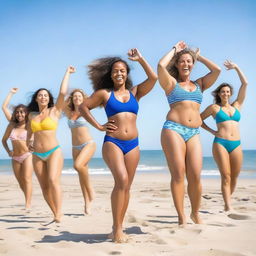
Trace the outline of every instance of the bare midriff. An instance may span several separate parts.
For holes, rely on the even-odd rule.
[[[121,140],[131,140],[137,137],[138,137],[138,131],[136,125],[136,123],[137,115],[133,113],[127,112],[122,112],[110,117],[109,116],[109,120],[114,120],[114,125],[118,127],[117,128],[116,131],[112,132],[107,132],[106,134],[109,136],[114,137]]]
[[[166,119],[192,128],[197,128],[201,126],[202,122],[200,115],[200,104],[197,103],[192,101],[182,101],[170,105],[170,110],[167,115]]]
[[[239,123],[235,121],[230,120],[228,121],[222,122],[217,124],[218,130],[217,134],[216,132],[216,137],[217,137],[229,140],[240,140]]]

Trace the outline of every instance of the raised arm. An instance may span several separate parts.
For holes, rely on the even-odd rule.
[[[248,83],[246,78],[244,74],[238,66],[238,65],[228,60],[227,59],[224,63],[224,65],[228,71],[229,70],[234,69],[237,73],[241,82],[241,86],[240,86],[237,98],[234,103],[235,106],[236,104],[236,107],[240,108],[244,101],[246,94],[247,85]]]
[[[60,112],[62,111],[65,105],[65,97],[68,91],[68,87],[69,83],[70,75],[71,74],[75,72],[75,68],[73,66],[69,66],[66,71],[60,87],[59,94],[55,105],[56,109]]]
[[[10,123],[7,127],[4,134],[2,138],[2,144],[9,156],[12,157],[13,155],[13,151],[9,149],[9,147],[7,141],[10,135],[13,128],[13,124]]]
[[[128,55],[130,60],[134,61],[138,61],[144,70],[147,76],[147,79],[138,85],[133,88],[133,91],[137,99],[138,100],[144,96],[151,91],[157,80],[157,76],[155,72],[154,72],[152,68],[141,54],[138,49],[134,48],[134,49],[129,50]]]
[[[203,64],[210,70],[210,72],[204,76],[196,80],[198,81],[196,81],[201,87],[202,91],[206,90],[207,89],[214,84],[214,83],[217,79],[221,71],[221,68],[217,65],[208,59],[200,55],[200,51],[198,49],[197,56],[197,61],[201,62]]]
[[[218,132],[214,130],[207,125],[206,124],[204,121],[206,119],[210,116],[213,115],[214,109],[214,105],[212,105],[208,106],[200,115],[201,115],[202,122],[203,120],[201,127],[214,135],[216,135],[216,132]]]
[[[104,90],[99,90],[95,92],[91,95],[91,96],[85,99],[83,103],[79,106],[79,110],[81,114],[92,126],[101,131],[105,131],[112,132],[118,128],[114,125],[114,121],[109,119],[107,123],[103,125],[99,124],[92,114],[91,114],[90,110],[102,105],[103,105],[107,96],[107,92]]]
[[[18,88],[12,88],[5,99],[2,105],[2,109],[8,121],[12,120],[11,119],[12,114],[11,113],[9,109],[8,110],[9,103],[12,97],[18,90]]]
[[[171,50],[163,57],[160,60],[158,64],[158,68],[157,69],[159,82],[161,86],[165,92],[170,92],[168,91],[172,90],[176,83],[176,79],[172,76],[169,73],[167,69],[168,66],[174,55],[187,47],[185,43],[186,42],[180,41],[179,42],[175,44]]]

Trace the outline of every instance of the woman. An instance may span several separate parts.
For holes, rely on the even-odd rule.
[[[45,199],[54,215],[53,223],[59,223],[61,219],[61,193],[60,178],[63,165],[63,156],[58,142],[56,138],[56,131],[58,122],[65,104],[64,98],[67,92],[69,76],[76,71],[72,66],[68,67],[62,82],[57,100],[55,106],[54,104],[52,95],[47,89],[41,88],[36,91],[33,95],[31,101],[28,106],[29,112],[29,135],[27,141],[27,143],[33,152],[33,165]],[[30,141],[32,132],[34,135],[34,142]]]
[[[96,145],[91,136],[88,127],[87,122],[81,115],[79,109],[79,105],[82,104],[86,96],[83,91],[79,89],[74,89],[71,93],[68,99],[68,104],[65,109],[65,113],[68,118],[68,125],[71,131],[72,137],[72,152],[74,163],[74,168],[78,172],[80,184],[84,199],[85,204],[84,209],[85,214],[90,214],[90,204],[93,199],[94,195],[92,187],[89,179],[88,168],[88,163],[92,157],[96,149]]]
[[[201,186],[200,175],[202,164],[202,153],[199,135],[199,128],[201,125],[201,121],[199,109],[202,99],[202,92],[211,86],[216,80],[220,72],[220,68],[216,65],[206,58],[200,55],[199,50],[196,53],[187,48],[185,42],[180,41],[159,61],[158,68],[158,75],[160,84],[166,94],[170,109],[167,115],[167,119],[163,127],[161,135],[161,143],[167,160],[171,175],[171,189],[175,207],[178,214],[178,221],[179,225],[186,225],[186,217],[184,211],[184,176],[186,175],[188,183],[187,189],[192,208],[190,216],[193,222],[197,224],[202,223],[198,213],[201,200]],[[189,80],[196,60],[205,65],[210,71],[208,74],[194,81]]]
[[[138,101],[152,89],[157,79],[156,75],[150,66],[137,49],[131,49],[128,53],[129,59],[133,61],[138,61],[147,75],[147,79],[139,85],[133,87],[129,75],[130,68],[126,62],[120,58],[116,57],[102,58],[97,60],[89,66],[89,75],[94,87],[94,92],[90,97],[85,100],[80,109],[84,117],[98,130],[106,132],[102,150],[103,157],[113,175],[115,184],[112,193],[111,198],[113,221],[112,232],[110,236],[114,242],[122,242],[126,241],[126,237],[123,231],[123,222],[129,201],[129,193],[139,159],[138,134],[136,126],[136,121],[138,109]],[[102,125],[97,122],[91,114],[90,110],[99,106],[104,106],[108,120],[106,124]]]
[[[241,169],[243,155],[240,143],[239,125],[238,123],[240,119],[240,110],[246,95],[247,81],[243,73],[238,66],[238,65],[230,61],[226,61],[224,64],[227,70],[235,69],[240,79],[241,83],[237,99],[232,103],[230,103],[230,99],[233,93],[233,87],[227,83],[223,83],[214,90],[213,93],[215,103],[206,108],[201,114],[202,121],[211,116],[215,118],[217,126],[217,131],[213,130],[204,123],[203,123],[202,127],[211,133],[215,136],[212,149],[213,155],[221,174],[221,188],[225,206],[224,207],[225,211],[231,211],[231,196],[235,189],[237,181],[237,179]]]
[[[2,143],[9,156],[12,158],[12,165],[15,176],[18,182],[20,187],[24,194],[25,198],[25,209],[27,210],[31,207],[32,189],[32,174],[33,170],[32,161],[32,157],[26,144],[27,134],[27,129],[26,127],[28,119],[28,114],[27,107],[22,104],[17,105],[14,109],[13,113],[9,112],[8,106],[11,98],[13,94],[17,92],[18,88],[12,88],[5,100],[2,106],[3,111],[8,121],[10,122],[6,129],[6,130],[2,139]],[[10,139],[12,143],[12,149],[11,151],[8,145],[6,140]]]

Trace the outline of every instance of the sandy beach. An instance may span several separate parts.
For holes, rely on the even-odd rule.
[[[0,175],[0,181],[0,255],[34,255],[48,255],[52,253],[56,256],[77,255],[101,256],[105,255],[158,256],[179,256],[183,255],[210,256],[251,256],[256,255],[256,246],[255,242],[256,232],[256,188],[255,179],[248,180],[240,178],[233,200],[234,212],[228,215],[222,212],[223,204],[220,188],[219,179],[203,179],[203,193],[201,213],[204,224],[196,225],[189,219],[190,208],[187,196],[185,201],[188,224],[185,228],[178,227],[176,214],[171,197],[169,186],[170,175],[166,174],[137,174],[133,184],[130,203],[125,222],[125,231],[130,237],[129,242],[124,244],[113,243],[106,237],[111,229],[112,221],[110,197],[113,181],[111,175],[92,176],[92,180],[96,194],[92,207],[92,215],[88,216],[83,215],[83,201],[77,175],[62,176],[63,200],[63,220],[59,227],[54,224],[45,226],[52,218],[51,212],[43,199],[37,180],[33,179],[33,193],[32,208],[30,212],[26,212],[23,208],[23,196],[14,177],[10,175]]]

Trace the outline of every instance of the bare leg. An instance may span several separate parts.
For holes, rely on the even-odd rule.
[[[47,161],[48,182],[49,186],[50,193],[52,196],[55,211],[53,212],[54,214],[54,219],[56,222],[60,222],[61,216],[62,196],[62,194],[60,182],[61,173],[63,166],[63,158],[62,153],[60,148],[59,148],[52,153]]]
[[[54,206],[53,196],[50,192],[48,181],[48,175],[46,163],[39,158],[37,156],[33,155],[33,164],[34,170],[38,179],[44,198],[49,206],[51,210],[53,213],[56,212],[55,205]]]
[[[96,145],[95,143],[91,143],[87,145],[81,150],[73,149],[74,168],[77,170],[79,177],[80,184],[84,199],[85,205],[85,209],[84,207],[85,214],[90,214],[90,204],[91,202],[94,198],[94,192],[91,184],[89,175],[88,170],[88,163],[92,157],[96,149]]]
[[[114,178],[115,184],[111,196],[111,201],[113,220],[113,241],[117,242],[121,242],[125,240],[125,236],[122,229],[123,217],[123,212],[126,206],[127,194],[128,189],[129,191],[129,182],[128,173],[125,165],[124,156],[122,152],[119,147],[114,144],[110,142],[105,142],[102,149],[103,157],[106,163],[110,169]]]
[[[171,174],[171,187],[172,195],[175,207],[178,214],[178,219],[179,225],[186,225],[186,219],[184,211],[184,197],[185,191],[184,186],[185,164],[186,145],[184,141],[180,135],[174,131],[167,129],[163,129],[161,135],[161,141],[162,147],[166,157],[167,161]]]
[[[186,174],[188,182],[188,194],[190,199],[191,205],[192,211],[191,209],[191,214],[190,216],[194,223],[199,224],[201,223],[201,220],[199,216],[199,210],[201,201],[201,197],[202,189],[200,177],[202,166],[202,152],[201,145],[199,137],[199,135],[196,135],[189,139],[186,144],[187,145],[186,160]]]
[[[26,200],[26,209],[29,209],[31,205],[32,193],[32,176],[33,170],[32,159],[32,155],[31,155],[25,159],[22,164],[22,172],[24,188],[24,192]]]
[[[230,163],[229,154],[225,148],[221,145],[218,143],[213,143],[213,155],[216,162],[218,166],[221,176],[221,188],[225,206],[224,205],[224,210],[227,211],[231,210],[231,176]]]
[[[239,146],[229,154],[230,158],[231,174],[231,179],[230,194],[232,195],[235,189],[237,181],[238,176],[241,170],[242,165],[243,157],[241,146]]]

